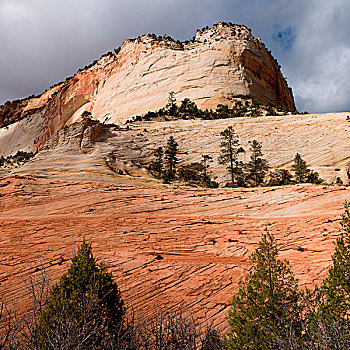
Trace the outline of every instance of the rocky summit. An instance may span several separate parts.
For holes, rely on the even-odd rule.
[[[295,109],[293,94],[282,74],[277,62],[259,38],[254,38],[248,28],[243,25],[231,25],[221,22],[212,28],[198,30],[195,37],[190,41],[183,42],[175,41],[168,36],[158,37],[154,35],[146,35],[124,42],[121,48],[105,55],[64,82],[58,84],[39,96],[19,101],[9,102],[0,108],[0,126],[7,126],[0,129],[0,155],[6,156],[15,152],[19,149],[26,151],[34,151],[43,146],[48,138],[65,126],[80,119],[83,111],[92,112],[93,118],[101,121],[108,120],[114,123],[122,123],[134,116],[157,110],[166,104],[169,92],[173,91],[178,101],[188,97],[203,109],[216,108],[217,104],[231,105],[237,99],[248,98],[261,103],[268,103],[288,109]]]

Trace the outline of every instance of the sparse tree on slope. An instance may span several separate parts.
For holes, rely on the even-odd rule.
[[[175,95],[175,92],[171,91],[172,92],[169,92],[168,102],[165,108],[167,112],[168,115],[176,116],[178,111],[177,103]]]
[[[300,154],[297,153],[295,156],[293,166],[292,164],[292,169],[295,173],[295,178],[298,183],[302,183],[306,182],[308,176],[310,172],[305,161],[301,158]]]
[[[161,177],[163,170],[163,156],[164,154],[163,149],[162,147],[158,147],[154,152],[154,154],[155,160],[151,163],[150,170],[155,172],[156,173],[158,178],[162,178]]]
[[[208,173],[209,164],[208,164],[212,159],[213,158],[209,155],[206,154],[202,155],[202,160],[201,162],[203,166],[203,182],[206,183],[209,181],[210,181],[210,177]]]
[[[294,325],[294,329],[299,330],[301,326],[297,325],[300,321],[298,305],[298,295],[299,297],[297,282],[286,260],[282,261],[277,259],[278,253],[275,238],[267,231],[262,237],[258,247],[251,256],[252,267],[246,277],[240,281],[239,289],[238,293],[234,296],[229,314],[229,323],[231,328],[226,340],[228,349],[274,349],[274,336],[283,333],[285,326],[292,318]]]
[[[242,171],[241,167],[239,165],[238,159],[238,155],[240,150],[239,145],[239,141],[238,137],[232,127],[230,126],[220,133],[223,139],[220,145],[221,149],[221,154],[219,158],[219,163],[226,165],[229,172],[231,176],[231,182],[234,186],[235,179],[235,175]]]
[[[51,289],[43,311],[37,323],[32,330],[31,349],[106,349],[116,341],[121,330],[123,318],[125,312],[119,289],[112,279],[112,275],[107,270],[106,266],[102,263],[98,264],[91,251],[91,245],[84,242],[73,259],[69,269]]]
[[[176,166],[178,162],[178,156],[177,158],[178,152],[178,144],[173,137],[174,136],[170,136],[169,141],[168,139],[167,146],[165,152],[165,157],[167,168],[167,170],[165,174],[164,179],[166,182],[171,181],[175,179],[176,171]]]
[[[250,161],[246,166],[246,167],[248,171],[248,178],[250,178],[254,181],[254,185],[256,186],[262,183],[269,168],[267,160],[266,160],[262,158],[263,154],[261,150],[263,145],[256,140],[254,140],[249,142],[251,147],[250,149],[251,153]]]

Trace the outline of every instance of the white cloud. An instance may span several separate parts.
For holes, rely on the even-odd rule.
[[[260,36],[282,65],[282,69],[293,89],[299,110],[320,111],[350,110],[350,41],[350,27],[347,22],[350,15],[350,2],[346,0],[255,0],[248,1],[234,0],[179,0],[175,1],[153,0],[23,0],[0,0],[0,103],[9,98],[15,98],[41,92],[55,82],[62,80],[104,53],[120,45],[124,39],[137,36],[144,33],[169,34],[177,39],[185,40],[193,36],[196,29],[223,20],[246,24],[252,28],[254,35]],[[276,30],[289,34],[288,28],[292,28],[293,45],[289,45],[276,35]]]

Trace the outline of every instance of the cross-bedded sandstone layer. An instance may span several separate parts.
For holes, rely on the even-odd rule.
[[[343,202],[350,198],[350,189],[342,186],[298,185],[272,188],[230,189],[206,189],[166,185],[133,176],[103,175],[97,171],[81,171],[53,169],[30,174],[13,175],[0,180],[0,295],[24,308],[30,303],[25,283],[29,270],[35,271],[43,260],[50,271],[51,280],[55,281],[68,267],[73,235],[76,244],[81,243],[83,238],[92,243],[95,255],[105,261],[116,278],[128,307],[150,316],[158,306],[172,309],[187,308],[200,320],[212,320],[223,327],[227,327],[225,320],[233,293],[237,290],[239,280],[250,267],[248,256],[257,246],[261,234],[266,227],[277,237],[281,258],[287,258],[302,286],[312,287],[323,279],[330,264],[335,240],[340,232],[340,217],[343,210]]]

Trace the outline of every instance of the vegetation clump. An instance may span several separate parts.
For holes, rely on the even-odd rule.
[[[244,97],[232,98],[228,98],[232,107],[222,104],[218,104],[215,110],[209,109],[199,109],[196,103],[187,98],[181,101],[180,105],[177,104],[175,93],[170,91],[166,106],[156,111],[150,111],[142,116],[135,116],[128,122],[139,121],[149,121],[156,120],[165,121],[177,119],[200,119],[209,120],[233,118],[244,117],[256,117],[265,115],[269,116],[286,115],[295,113],[297,111],[274,106],[270,103],[262,104]]]
[[[212,180],[211,173],[209,170],[209,163],[212,159],[212,157],[208,155],[202,155],[202,161],[183,165],[178,167],[179,160],[178,157],[179,152],[178,148],[179,146],[173,136],[169,136],[166,146],[164,151],[162,147],[158,147],[153,153],[154,159],[148,167],[149,172],[159,179],[163,179],[164,183],[170,183],[176,180],[182,181],[190,184],[199,185],[211,188],[217,188],[219,184],[216,181]],[[170,103],[168,108],[172,108]]]
[[[295,179],[297,183],[311,183],[318,184],[322,183],[323,180],[319,178],[319,174],[316,172],[314,172],[308,168],[306,162],[301,157],[299,153],[297,153],[294,158],[292,168],[295,174]]]
[[[0,156],[0,168],[10,168],[23,165],[25,163],[35,156],[35,153],[31,152],[19,151],[14,155],[11,155],[7,157]]]
[[[290,184],[294,183],[293,179],[293,175],[286,169],[276,169],[276,170],[269,173],[269,177],[268,186],[281,186]]]

